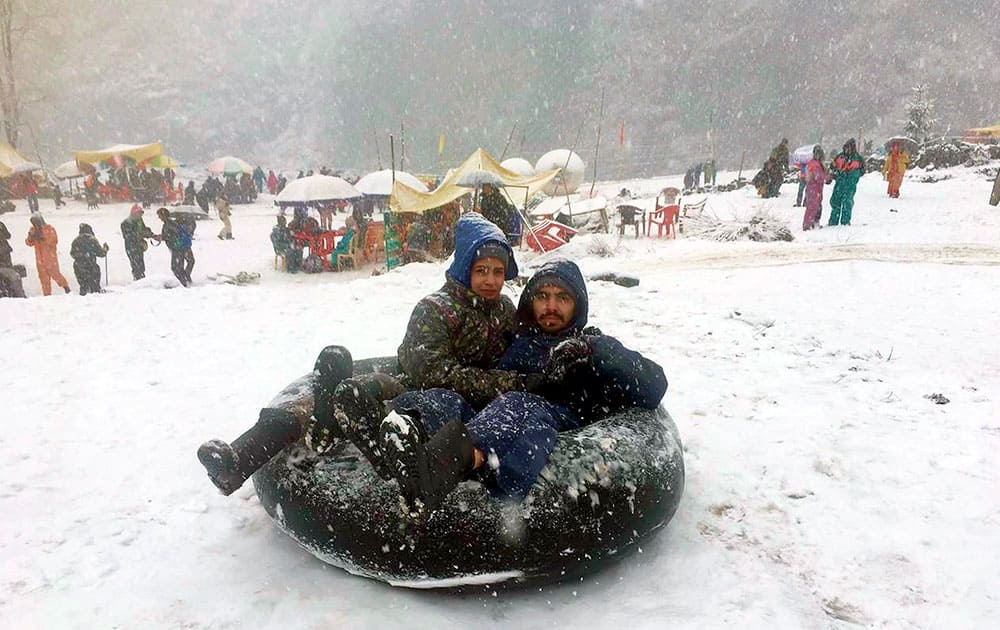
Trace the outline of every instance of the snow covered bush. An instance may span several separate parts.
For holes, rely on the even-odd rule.
[[[598,235],[594,235],[588,244],[586,250],[588,254],[595,255],[600,257],[607,258],[615,256],[618,248],[610,239],[605,236]]]
[[[737,217],[730,219],[721,219],[715,216],[704,214],[698,217],[690,217],[685,220],[685,232],[687,236],[719,241],[732,241],[747,240],[760,242],[781,241],[792,241],[793,237],[785,221],[774,215],[767,207],[757,207],[749,217]]]

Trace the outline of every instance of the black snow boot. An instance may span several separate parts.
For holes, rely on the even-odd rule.
[[[259,419],[256,424],[230,444],[220,440],[210,440],[199,447],[197,453],[198,458],[206,470],[211,481],[224,495],[229,495],[238,490],[250,476],[288,445],[297,441],[303,435],[303,426],[295,415],[282,409],[265,408],[260,411]]]
[[[333,418],[332,402],[335,390],[343,380],[351,377],[353,373],[353,359],[348,349],[342,346],[332,345],[324,348],[319,354],[315,362],[312,391],[314,405],[313,414],[314,422],[310,431],[310,441],[314,447],[319,446],[321,451],[329,447],[335,438],[344,438]]]
[[[427,440],[424,426],[412,411],[402,414],[392,413],[382,421],[379,437],[386,463],[399,485],[404,510],[410,518],[420,519],[430,513],[473,469],[475,444],[461,421],[455,420],[448,423]]]
[[[369,462],[380,477],[385,480],[392,479],[384,463],[378,440],[378,430],[385,413],[385,401],[394,398],[404,391],[397,379],[378,372],[344,380],[335,390],[331,407],[333,420],[340,433],[352,443]],[[316,445],[314,433],[313,443],[315,449]]]

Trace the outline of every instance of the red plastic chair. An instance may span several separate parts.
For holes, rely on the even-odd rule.
[[[665,206],[659,207],[647,216],[647,234],[651,236],[653,225],[657,225],[657,238],[663,237],[664,231],[669,235],[676,239],[676,233],[675,224],[678,218],[680,210],[679,204]]]
[[[323,263],[324,269],[332,270],[332,266],[330,260],[330,256],[336,245],[336,238],[343,235],[343,232],[326,231],[313,236],[310,242],[310,253],[319,257]]]
[[[545,219],[529,230],[530,234],[526,235],[525,239],[529,247],[535,251],[550,251],[566,244],[577,232],[577,230],[569,226],[549,219]]]

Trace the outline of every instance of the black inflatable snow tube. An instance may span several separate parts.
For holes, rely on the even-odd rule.
[[[683,493],[684,471],[681,442],[672,419],[662,407],[654,411],[639,409],[616,414],[579,430],[561,434],[549,463],[524,502],[516,504],[493,499],[482,485],[471,481],[460,485],[423,523],[413,524],[402,516],[395,482],[382,482],[353,446],[345,442],[319,457],[300,444],[289,446],[252,477],[260,501],[277,526],[319,559],[358,575],[412,588],[444,588],[509,581],[554,581],[586,573],[634,548],[638,543],[670,521]],[[311,374],[288,385],[269,406],[291,410],[305,423],[312,409]],[[395,357],[355,361],[355,373],[397,371]]]

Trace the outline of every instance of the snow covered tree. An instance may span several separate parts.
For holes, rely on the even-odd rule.
[[[934,125],[939,119],[934,116],[934,99],[930,98],[928,94],[929,90],[926,84],[918,84],[912,88],[913,94],[905,106],[907,119],[902,121],[904,134],[921,143],[926,142],[930,136],[930,132]]]
[[[3,119],[3,127],[7,141],[13,146],[17,147],[21,113],[21,105],[15,79],[15,52],[14,39],[18,33],[14,24],[15,12],[19,8],[14,0],[0,0],[0,113]]]

